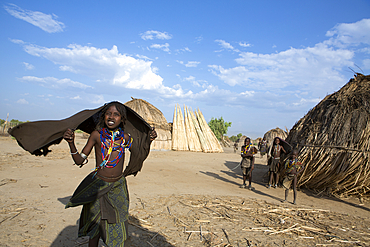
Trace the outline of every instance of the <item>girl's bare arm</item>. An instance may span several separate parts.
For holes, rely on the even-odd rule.
[[[82,151],[83,152],[79,153],[76,146],[75,145],[74,141],[75,137],[74,130],[70,129],[66,129],[68,130],[64,133],[63,137],[68,143],[70,148],[70,152],[75,163],[78,164],[82,164],[85,160],[86,159],[81,156],[81,153],[82,153],[86,155],[87,156],[89,155],[96,142],[97,138],[99,138],[99,134],[97,131],[93,131],[90,136],[85,146],[82,150]]]

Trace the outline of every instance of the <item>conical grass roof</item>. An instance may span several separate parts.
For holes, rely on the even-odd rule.
[[[359,74],[355,78],[351,80],[337,92],[327,96],[294,125],[286,139],[285,140],[300,150],[300,158],[306,168],[299,180],[298,185],[312,189],[320,193],[325,192],[336,195],[347,195],[368,196],[370,189],[370,167],[369,163],[370,147],[370,76],[366,76]]]

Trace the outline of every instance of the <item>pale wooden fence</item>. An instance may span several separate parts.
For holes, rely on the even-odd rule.
[[[10,122],[6,122],[0,125],[0,134],[3,135],[9,135],[8,133],[8,129],[11,128],[15,127],[18,124],[16,123]]]

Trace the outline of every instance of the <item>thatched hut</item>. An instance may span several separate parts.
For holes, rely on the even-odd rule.
[[[299,180],[298,186],[303,186],[316,191],[320,193],[325,192],[336,195],[344,195],[369,196],[370,186],[370,166],[369,162],[370,148],[370,76],[359,75],[352,79],[337,92],[327,96],[301,119],[295,125],[290,132],[286,140],[294,146],[299,148],[301,161],[306,167]]]
[[[284,140],[287,138],[287,131],[285,131],[277,127],[274,129],[272,129],[266,132],[263,137],[264,138],[267,140],[268,144],[268,152],[269,152],[271,147],[272,147],[275,137],[278,137]]]
[[[157,138],[153,141],[151,145],[151,149],[162,150],[171,150],[172,143],[171,134],[171,127],[164,116],[162,112],[154,106],[145,100],[133,98],[132,100],[125,103],[125,105],[136,111],[141,117],[153,127],[155,127],[157,134]]]

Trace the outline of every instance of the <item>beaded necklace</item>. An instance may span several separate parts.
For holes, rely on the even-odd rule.
[[[94,176],[101,169],[105,167],[108,168],[112,168],[116,166],[121,158],[124,152],[124,148],[130,148],[132,143],[132,138],[130,138],[129,143],[125,145],[124,133],[120,127],[117,131],[111,131],[105,128],[103,128],[98,132],[100,133],[101,145],[102,163],[94,169],[95,173]],[[109,160],[111,155],[113,151],[117,151],[119,152],[117,156],[114,160]]]
[[[289,169],[296,165],[298,162],[298,158],[296,158],[288,161],[290,162],[287,164],[287,169]]]
[[[245,146],[244,150],[241,151],[243,155],[244,154],[247,154],[252,145],[249,143],[249,144]]]
[[[291,160],[287,160],[286,165],[286,169],[288,173],[295,168],[295,169],[299,168],[296,166],[299,166],[297,165],[301,163],[297,160],[299,159],[297,158]]]
[[[280,153],[281,146],[277,144],[274,146],[274,156],[278,154],[279,151]]]

